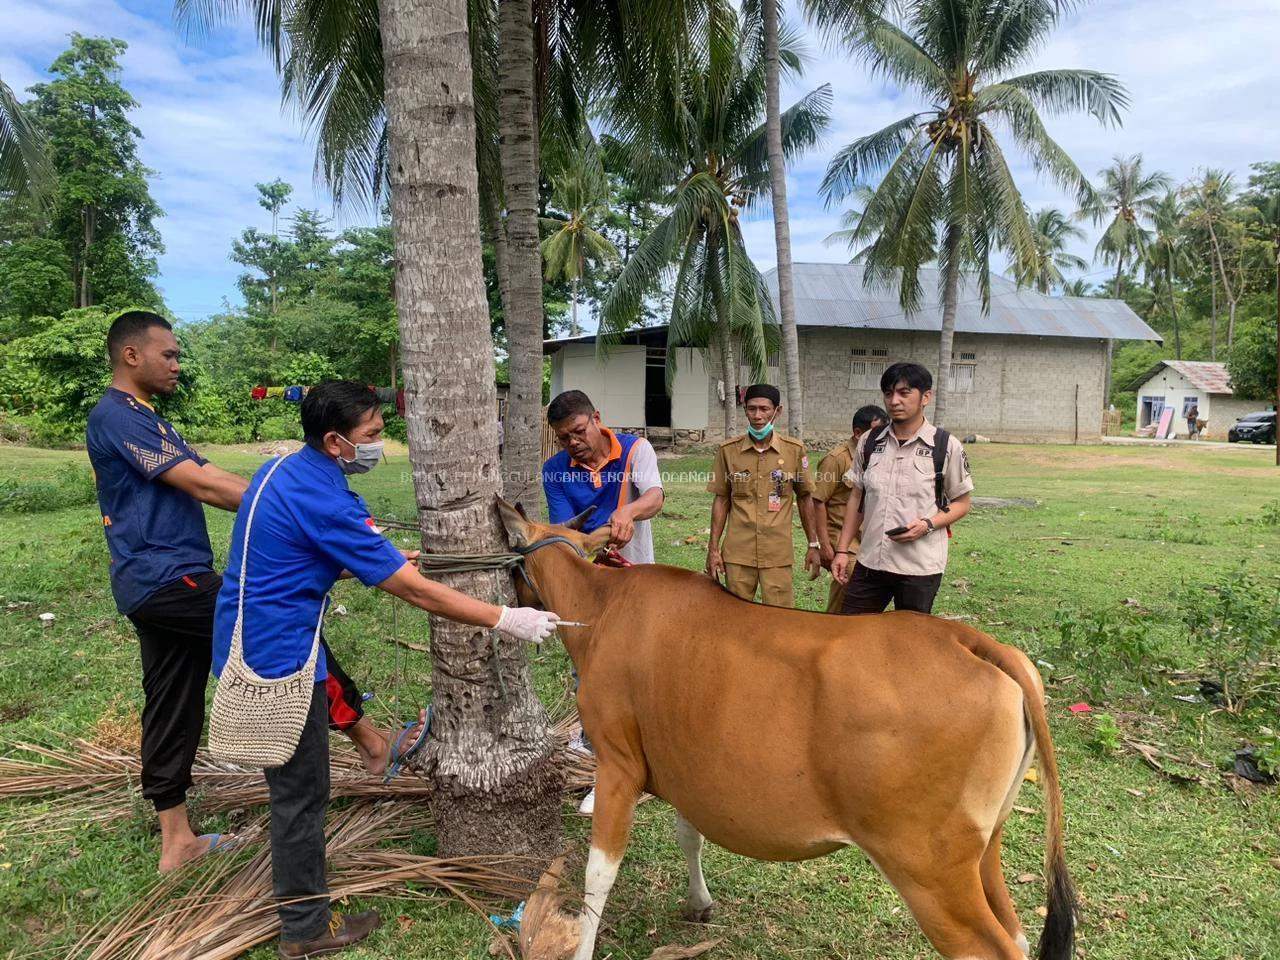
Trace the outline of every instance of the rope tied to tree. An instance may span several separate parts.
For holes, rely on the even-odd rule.
[[[511,570],[524,562],[524,554],[509,552],[497,553],[421,553],[418,559],[418,565],[421,572],[439,574],[455,574],[497,570]],[[395,520],[374,517],[374,524],[384,530],[395,530],[422,533],[418,525]]]

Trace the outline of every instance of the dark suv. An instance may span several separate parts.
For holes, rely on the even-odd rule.
[[[1229,442],[1238,442],[1251,441],[1255,443],[1271,443],[1276,441],[1276,412],[1265,412],[1253,413],[1240,418],[1234,426],[1229,429],[1228,436]]]

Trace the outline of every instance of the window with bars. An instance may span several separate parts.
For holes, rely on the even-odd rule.
[[[850,361],[849,388],[853,390],[871,390],[878,391],[881,377],[890,364],[888,360],[854,356]]]
[[[974,389],[976,369],[976,363],[951,363],[950,368],[950,386],[952,391],[958,393],[972,393]]]

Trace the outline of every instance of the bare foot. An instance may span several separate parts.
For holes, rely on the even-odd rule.
[[[363,718],[358,725],[349,732],[367,770],[372,776],[382,776],[390,765],[393,746],[398,737],[403,749],[408,749],[418,738],[426,721],[426,710],[422,709],[419,715],[418,721],[405,733],[402,727],[384,732],[369,724],[366,730],[373,736],[363,735],[366,731],[357,731],[365,722]]]
[[[230,835],[207,834],[199,836],[193,836],[191,840],[163,851],[158,867],[159,874],[166,874],[178,869],[187,863],[213,851],[215,847],[230,840]]]

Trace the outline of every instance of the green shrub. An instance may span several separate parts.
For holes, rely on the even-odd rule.
[[[0,513],[32,513],[49,511],[95,502],[96,492],[92,471],[77,464],[63,464],[49,478],[21,481],[10,478],[0,479]]]
[[[300,419],[295,407],[291,415],[276,415],[265,418],[259,425],[256,432],[258,440],[303,440],[303,434]]]
[[[1280,525],[1280,500],[1274,500],[1267,503],[1262,509],[1261,518],[1262,523],[1269,526],[1275,526]]]
[[[1061,663],[1068,663],[1092,700],[1102,703],[1107,699],[1109,687],[1118,675],[1140,684],[1149,683],[1159,665],[1156,647],[1145,624],[1105,610],[1088,613],[1060,610],[1057,619],[1058,640],[1049,651],[1050,657]]]
[[[1280,586],[1264,584],[1240,570],[1204,588],[1187,591],[1181,598],[1182,620],[1198,649],[1206,656],[1208,670],[1221,687],[1224,705],[1231,713],[1240,713],[1255,700],[1264,699],[1273,710],[1280,705]]]
[[[1101,754],[1108,755],[1118,752],[1121,745],[1120,741],[1121,731],[1112,715],[1104,712],[1096,715],[1094,723],[1091,746]]]

